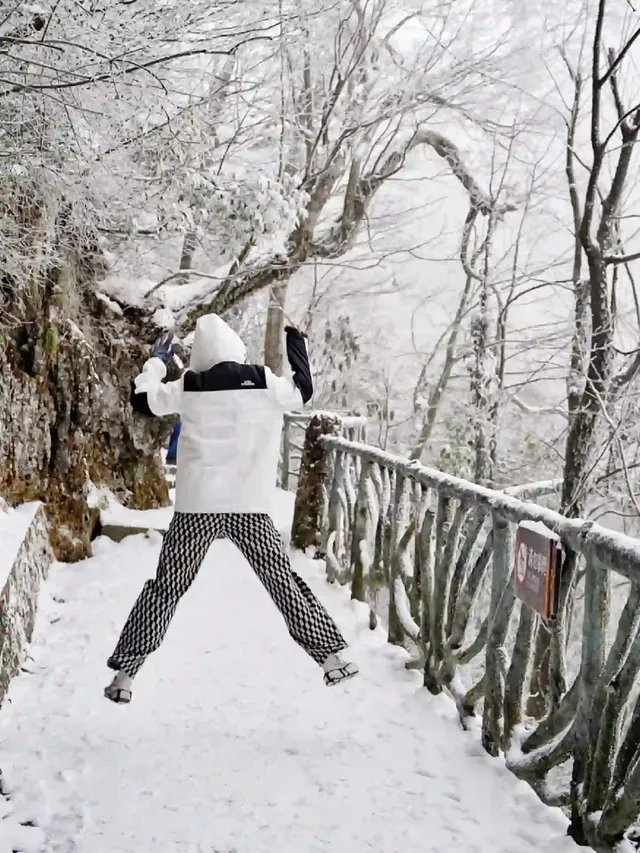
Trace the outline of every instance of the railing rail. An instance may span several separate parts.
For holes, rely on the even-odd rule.
[[[508,768],[531,785],[545,802],[566,807],[571,817],[571,835],[599,851],[613,851],[637,817],[640,801],[640,701],[637,688],[640,669],[640,542],[585,520],[565,518],[555,510],[529,502],[558,492],[558,482],[536,483],[503,491],[491,490],[340,436],[335,422],[326,429],[316,420],[309,424],[297,499],[293,541],[301,548],[312,542],[325,559],[328,580],[350,585],[352,597],[369,604],[372,628],[383,617],[392,643],[401,644],[412,654],[407,666],[424,670],[424,685],[435,694],[445,689],[455,699],[462,724],[482,712],[482,744],[491,755],[506,753]],[[560,614],[548,623],[515,597],[513,570],[513,531],[521,523],[538,523],[559,536],[566,551],[562,580]],[[318,528],[315,540],[301,519],[310,504]],[[612,597],[612,577],[619,577]]]
[[[329,452],[354,456],[395,471],[400,475],[428,487],[437,489],[439,493],[451,498],[474,503],[502,516],[505,520],[516,524],[523,521],[540,522],[556,533],[575,550],[581,552],[592,548],[598,565],[608,570],[613,570],[636,583],[640,583],[640,540],[618,533],[588,520],[567,518],[551,509],[522,501],[518,496],[521,491],[527,491],[527,497],[532,498],[553,492],[558,487],[554,481],[528,484],[501,491],[492,490],[424,466],[419,463],[381,451],[373,447],[339,438],[327,437],[322,440]]]

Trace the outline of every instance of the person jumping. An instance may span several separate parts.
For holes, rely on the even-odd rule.
[[[197,320],[189,368],[177,381],[165,382],[166,368],[180,349],[179,341],[170,333],[158,339],[135,383],[136,408],[160,416],[179,414],[182,424],[177,458],[175,512],[163,541],[155,579],[146,581],[106,665],[117,673],[103,693],[115,703],[131,702],[133,681],[147,657],[161,645],[179,601],[193,582],[213,540],[229,539],[248,561],[283,616],[291,637],[324,670],[324,681],[329,687],[357,675],[358,667],[340,657],[347,644],[330,616],[303,580],[294,571],[270,515],[275,486],[284,411],[306,404],[314,393],[304,334],[291,327],[286,328],[286,350],[293,378],[277,377],[265,366],[246,364],[246,347],[238,335],[218,316],[212,313]]]

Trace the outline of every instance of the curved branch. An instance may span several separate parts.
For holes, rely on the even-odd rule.
[[[401,146],[388,154],[382,163],[377,163],[364,174],[359,174],[359,164],[352,165],[343,203],[343,212],[334,226],[321,241],[314,242],[312,238],[315,225],[345,167],[345,152],[337,145],[332,152],[329,165],[313,180],[313,186],[308,187],[311,197],[308,216],[290,236],[288,256],[274,258],[259,267],[230,276],[222,282],[215,292],[208,294],[185,307],[179,318],[179,325],[184,332],[191,331],[198,317],[210,312],[220,313],[228,310],[242,300],[264,288],[286,280],[308,261],[323,258],[335,258],[344,255],[352,246],[360,226],[366,219],[371,202],[381,187],[402,169],[409,153],[419,145],[428,145],[447,161],[454,175],[469,193],[470,209],[467,228],[474,221],[478,213],[490,214],[497,220],[516,209],[514,205],[507,203],[500,204],[483,191],[465,164],[456,146],[444,136],[424,128],[419,130]]]

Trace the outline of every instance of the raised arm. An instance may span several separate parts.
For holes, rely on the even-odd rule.
[[[279,404],[286,409],[299,408],[301,404],[305,404],[313,397],[313,383],[310,369],[305,335],[298,330],[289,326],[285,328],[287,356],[291,371],[291,377],[276,377],[270,370],[266,369],[267,385],[272,391]]]
[[[132,397],[132,404],[136,410],[148,415],[163,416],[180,413],[180,409],[183,383],[182,377],[175,381],[164,383],[167,371],[167,363],[175,358],[179,349],[179,343],[169,334],[158,339],[152,348],[150,357],[144,365],[141,372],[134,382],[134,391]]]

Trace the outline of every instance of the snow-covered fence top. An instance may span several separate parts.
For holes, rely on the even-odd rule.
[[[463,726],[476,714],[482,714],[482,744],[491,755],[505,753],[509,769],[532,785],[543,801],[564,807],[571,815],[571,834],[602,852],[614,850],[638,815],[640,799],[640,701],[637,688],[640,669],[640,542],[590,522],[566,518],[552,510],[528,501],[556,491],[557,483],[532,484],[503,492],[488,489],[342,437],[338,420],[328,415],[310,422],[303,455],[292,537],[294,547],[314,546],[326,560],[328,580],[350,585],[352,598],[368,603],[372,627],[383,618],[392,643],[403,645],[413,656],[407,666],[423,670],[425,686],[433,693],[447,691],[455,700]],[[514,597],[513,538],[516,526],[545,530],[565,547],[559,616],[548,623]]]
[[[338,438],[326,437],[324,442],[329,451],[353,455],[362,460],[366,460],[388,470],[392,469],[399,475],[430,488],[435,488],[441,494],[480,506],[491,512],[496,512],[510,522],[538,522],[559,535],[563,541],[578,551],[592,550],[597,563],[607,569],[613,569],[633,582],[640,583],[640,540],[616,532],[588,520],[567,518],[551,509],[521,500],[521,495],[531,499],[556,490],[558,481],[550,481],[528,484],[503,491],[495,491],[427,467],[408,459],[390,454],[372,447]]]

